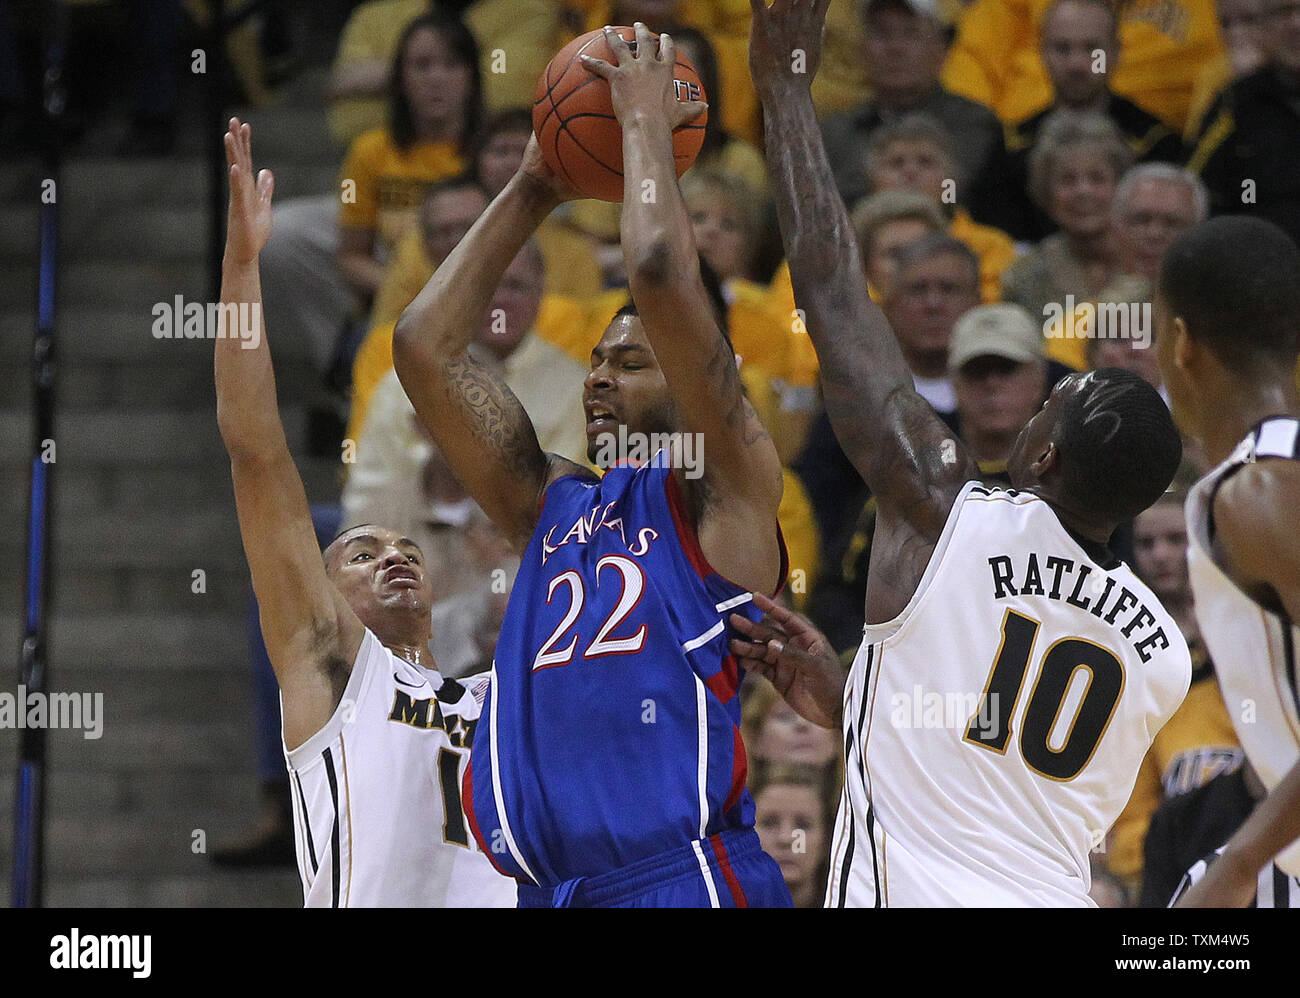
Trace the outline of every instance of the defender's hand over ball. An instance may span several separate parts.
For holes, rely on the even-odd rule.
[[[751,75],[759,96],[773,96],[781,87],[796,84],[808,87],[816,73],[821,57],[825,19],[829,0],[775,0],[769,8],[765,0],[751,0],[752,18],[749,54]]]

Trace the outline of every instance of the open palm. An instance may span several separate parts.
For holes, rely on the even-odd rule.
[[[226,256],[228,262],[242,265],[253,262],[267,242],[271,231],[272,219],[271,200],[275,181],[271,171],[264,169],[254,178],[251,150],[251,127],[232,117],[224,142],[229,171],[230,196],[227,227]]]

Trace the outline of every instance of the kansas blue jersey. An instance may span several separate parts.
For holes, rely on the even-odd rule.
[[[523,557],[498,641],[489,695],[476,731],[463,797],[472,826],[486,853],[503,872],[542,887],[606,873],[723,831],[751,828],[755,809],[746,787],[746,756],[740,733],[739,669],[728,648],[728,617],[733,611],[760,618],[749,593],[712,571],[702,552],[676,482],[662,451],[649,465],[613,467],[600,481],[576,475],[555,480],[545,493],[538,525]]]

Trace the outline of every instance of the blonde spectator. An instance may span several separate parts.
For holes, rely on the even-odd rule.
[[[903,190],[912,191],[929,196],[949,221],[949,234],[967,244],[980,260],[981,296],[986,303],[999,301],[1000,276],[1016,257],[1012,240],[1001,230],[976,223],[960,204],[962,179],[950,147],[951,140],[943,126],[927,115],[917,113],[905,115],[876,129],[867,147],[864,165],[870,191]]]
[[[883,191],[860,200],[852,210],[851,221],[861,252],[871,295],[877,302],[888,296],[891,283],[897,274],[896,250],[930,233],[945,231],[945,220],[933,200],[921,194],[904,191]]]
[[[836,773],[835,768],[780,765],[767,768],[758,780],[751,781],[750,787],[755,803],[755,826],[764,849],[777,862],[796,908],[817,908],[823,903],[830,858],[830,834],[841,783],[838,778],[828,779],[828,775]]]

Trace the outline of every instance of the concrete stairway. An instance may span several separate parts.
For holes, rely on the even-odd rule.
[[[300,905],[296,873],[232,874],[217,870],[194,845],[201,830],[208,849],[249,826],[257,810],[245,617],[250,588],[238,533],[228,466],[215,423],[211,344],[205,341],[160,341],[150,335],[154,302],[205,301],[205,168],[200,154],[183,154],[164,160],[71,159],[58,190],[62,216],[62,269],[57,322],[61,369],[58,391],[54,592],[50,633],[52,689],[104,694],[103,737],[90,741],[79,731],[51,731],[46,903],[57,906]],[[0,162],[0,565],[0,692],[15,690],[20,639],[27,474],[31,422],[28,360],[34,323],[36,224],[40,177],[35,164]],[[277,170],[277,200],[332,189],[339,156],[325,133],[317,73],[298,82],[274,109],[251,113],[258,164]],[[277,344],[273,330],[282,415],[312,502],[337,498],[337,462],[307,459],[301,452],[308,404],[318,395],[319,378],[292,344]],[[16,732],[0,729],[0,903],[8,903]],[[191,592],[191,572],[206,572],[206,594]]]

